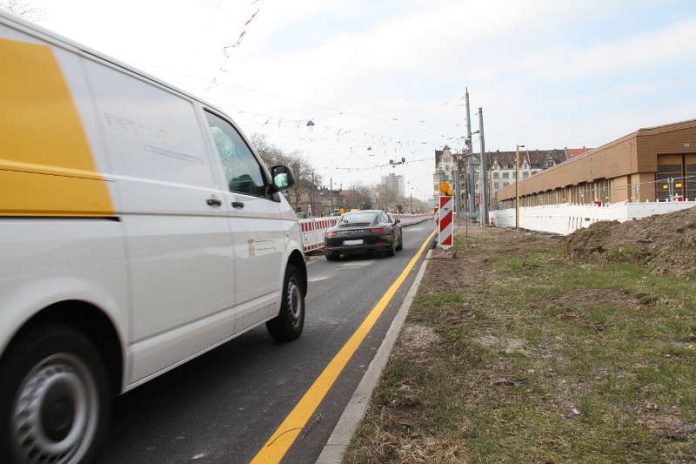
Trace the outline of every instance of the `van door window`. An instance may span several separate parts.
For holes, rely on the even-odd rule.
[[[221,118],[213,114],[206,112],[206,116],[210,133],[213,139],[222,164],[228,187],[231,192],[257,196],[265,196],[266,190],[262,168],[241,136],[233,126]]]

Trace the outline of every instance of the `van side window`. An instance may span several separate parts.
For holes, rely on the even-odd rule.
[[[210,133],[213,139],[222,164],[228,187],[231,192],[257,196],[265,196],[266,190],[262,168],[241,136],[233,126],[216,115],[206,112],[206,116]]]

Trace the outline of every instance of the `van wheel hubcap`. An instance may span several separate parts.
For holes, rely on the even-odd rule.
[[[297,325],[299,322],[303,308],[302,307],[303,303],[301,294],[299,286],[296,284],[295,280],[291,278],[288,283],[287,292],[287,301],[288,311],[292,319],[293,325]]]
[[[40,362],[25,378],[14,406],[13,425],[14,440],[17,450],[25,462],[63,464],[78,462],[85,454],[95,434],[98,418],[98,396],[95,382],[87,367],[78,359],[68,353],[61,353],[49,357]]]

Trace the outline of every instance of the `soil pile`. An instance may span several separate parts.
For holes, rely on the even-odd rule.
[[[621,223],[614,221],[604,221],[593,224],[589,228],[578,230],[566,238],[567,253],[571,258],[583,260],[596,257],[609,261],[626,261],[637,262],[647,266],[655,273],[667,273],[682,276],[696,275],[696,207],[668,214],[651,216],[643,219]]]

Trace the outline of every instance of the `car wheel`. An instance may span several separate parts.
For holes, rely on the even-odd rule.
[[[334,252],[327,252],[325,256],[326,260],[329,261],[336,261],[338,260],[340,256],[338,253]]]
[[[294,266],[289,265],[286,272],[283,288],[281,307],[278,316],[267,322],[267,328],[272,337],[277,341],[284,342],[295,340],[301,335],[303,328],[305,313],[305,308],[303,292],[300,282],[301,282],[300,275]]]
[[[393,236],[390,244],[390,248],[387,251],[387,255],[390,256],[395,256],[397,248],[396,245],[396,240]]]
[[[0,380],[0,455],[9,457],[9,463],[47,463],[60,464],[92,462],[106,430],[110,416],[112,399],[108,373],[95,345],[83,334],[69,327],[61,325],[50,325],[29,331],[10,347],[0,367],[3,374]]]
[[[399,240],[398,245],[396,248],[397,251],[399,251],[403,250],[403,232],[400,236]]]

